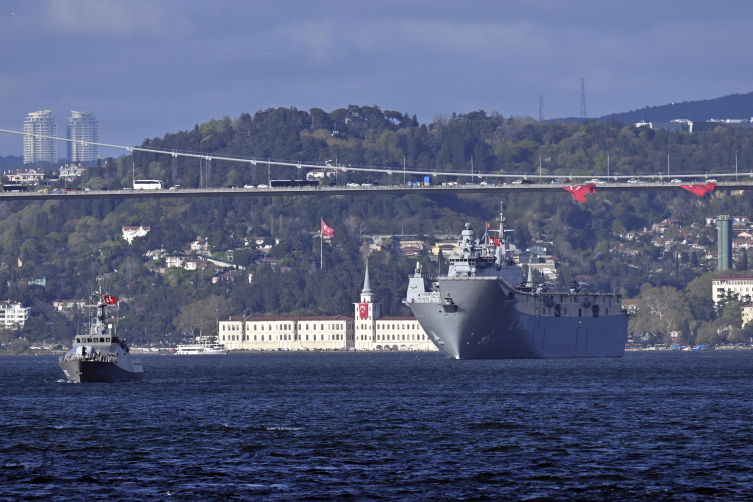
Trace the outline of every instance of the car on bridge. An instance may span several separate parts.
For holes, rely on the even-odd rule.
[[[269,188],[268,185],[264,184],[259,184],[257,188]]]
[[[670,182],[673,183],[681,183],[682,181],[682,180],[675,178],[676,179],[671,179]]]
[[[347,183],[346,187],[359,187],[362,186],[356,183]]]
[[[608,183],[606,181],[594,178],[589,181],[589,183],[598,184],[604,184]]]
[[[704,181],[707,183],[718,183],[716,179],[708,179]]]

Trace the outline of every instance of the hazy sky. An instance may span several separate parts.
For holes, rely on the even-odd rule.
[[[598,116],[657,104],[709,98],[753,91],[753,53],[749,48],[753,2],[665,1],[494,1],[484,2],[398,1],[264,2],[207,0],[3,0],[0,4],[0,128],[20,130],[27,112],[52,109],[62,136],[71,110],[91,111],[101,122],[102,142],[133,145],[146,138],[192,128],[195,123],[278,106],[331,110],[351,104],[369,105],[418,115],[420,122],[430,122],[436,114],[479,110],[538,117],[539,95],[543,93],[545,118],[580,115],[580,77],[585,77],[588,116]],[[0,155],[22,155],[22,138],[0,133]],[[103,151],[103,155],[117,155],[118,151]]]

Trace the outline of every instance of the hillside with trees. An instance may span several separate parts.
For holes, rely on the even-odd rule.
[[[700,198],[686,192],[616,192],[591,194],[581,205],[563,190],[560,194],[474,194],[223,198],[10,202],[0,203],[0,296],[32,307],[31,318],[21,332],[4,332],[5,339],[23,335],[29,340],[69,340],[81,315],[55,312],[51,303],[57,299],[85,299],[100,276],[111,292],[120,298],[119,327],[126,337],[139,343],[179,340],[189,334],[215,330],[217,320],[228,315],[351,315],[362,284],[367,252],[364,237],[373,234],[414,234],[432,242],[438,234],[457,234],[467,221],[480,230],[497,216],[502,201],[520,250],[539,242],[556,258],[560,287],[575,279],[588,282],[594,291],[616,291],[644,302],[633,328],[661,339],[680,329],[688,339],[703,336],[718,341],[743,337],[737,316],[713,309],[709,277],[715,273],[715,260],[706,256],[714,249],[716,232],[705,220],[718,214],[753,215],[750,197],[720,192]],[[565,177],[578,174],[601,176],[664,173],[669,152],[672,172],[729,172],[738,153],[740,172],[753,171],[753,138],[749,131],[723,128],[694,134],[639,129],[619,122],[547,123],[480,111],[436,119],[423,125],[413,115],[371,107],[351,106],[330,112],[281,108],[213,120],[185,131],[145,140],[142,146],[244,158],[395,167],[394,174],[338,173],[336,183],[360,182],[403,183],[403,162],[407,180],[422,180],[410,170],[465,171],[512,174],[532,176],[540,172]],[[297,169],[224,161],[204,161],[137,152],[90,167],[80,184],[90,187],[115,189],[131,185],[131,178],[160,179],[170,186],[241,186],[304,176]],[[368,256],[373,288],[387,315],[407,314],[401,302],[415,260],[388,248]],[[183,251],[198,238],[207,238],[212,256],[255,272],[250,284],[244,274],[232,280],[211,281],[218,273],[212,267],[193,270],[165,267],[165,259],[146,257],[147,252],[163,249],[167,253]],[[672,321],[648,316],[657,289],[664,298],[683,298]],[[319,267],[320,242],[317,233],[321,217],[336,230],[334,242],[324,244],[324,268]],[[122,238],[122,226],[149,225],[150,232],[130,245]],[[275,244],[266,254],[249,243],[258,237]],[[274,267],[257,263],[265,255],[278,261]],[[427,271],[441,265],[422,255]],[[46,286],[29,285],[29,279],[46,278]],[[673,220],[662,232],[653,228],[665,220]]]

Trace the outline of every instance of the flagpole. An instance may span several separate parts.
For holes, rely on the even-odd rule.
[[[323,220],[324,219],[320,218],[320,271],[323,267]]]

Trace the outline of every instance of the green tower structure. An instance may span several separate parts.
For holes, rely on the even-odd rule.
[[[717,220],[718,240],[718,270],[725,270],[732,269],[732,218],[728,215],[720,215]]]

